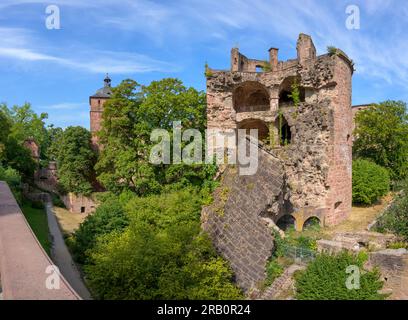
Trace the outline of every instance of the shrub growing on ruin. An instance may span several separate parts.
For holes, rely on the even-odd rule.
[[[389,191],[390,183],[390,179],[388,171],[384,168],[368,160],[359,159],[354,161],[353,162],[352,189],[353,203],[358,204],[370,205],[377,201],[381,197],[385,195]]]
[[[386,295],[377,292],[383,288],[383,283],[380,279],[380,272],[376,269],[369,271],[363,269],[363,265],[368,255],[354,255],[345,251],[336,255],[321,254],[317,256],[315,260],[309,264],[306,270],[296,273],[295,276],[296,299],[301,300],[382,300],[386,298]],[[354,281],[350,281],[350,276],[357,275],[346,271],[349,266],[357,266],[359,271],[359,285]],[[346,285],[348,279],[353,286],[351,287]]]
[[[395,201],[388,209],[378,220],[376,229],[380,232],[388,232],[396,234],[403,237],[408,242],[408,198],[405,193],[397,198]]]

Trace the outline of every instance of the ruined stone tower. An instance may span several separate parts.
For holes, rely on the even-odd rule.
[[[93,147],[97,150],[99,149],[98,138],[96,134],[101,128],[102,116],[104,103],[111,97],[112,91],[111,84],[111,80],[107,74],[104,80],[104,85],[101,89],[97,90],[95,94],[89,97],[90,111],[90,130],[92,135],[92,139]]]
[[[259,173],[251,177],[225,177],[222,187],[240,194],[236,197],[231,191],[229,198],[215,197],[215,204],[203,211],[203,226],[210,234],[216,247],[230,262],[242,287],[248,289],[262,279],[273,245],[265,242],[272,241],[270,229],[264,226],[272,223],[281,226],[291,220],[299,231],[312,219],[318,219],[321,225],[335,225],[346,219],[351,210],[352,194],[351,188],[352,168],[352,133],[351,80],[354,69],[352,61],[339,49],[330,50],[329,54],[317,56],[315,47],[310,36],[300,33],[297,44],[297,59],[279,62],[277,48],[269,49],[269,61],[248,59],[234,47],[231,52],[231,71],[207,69],[207,112],[208,128],[219,128],[223,130],[240,129],[258,129],[261,149]],[[220,204],[225,206],[221,215],[216,213]],[[298,99],[294,98],[294,88],[298,89]]]

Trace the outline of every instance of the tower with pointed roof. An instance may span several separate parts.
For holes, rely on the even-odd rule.
[[[97,151],[99,148],[99,143],[98,138],[96,134],[101,128],[103,108],[104,104],[112,95],[111,80],[107,73],[104,82],[104,86],[96,91],[96,93],[89,97],[90,111],[90,129],[92,136],[92,144]]]

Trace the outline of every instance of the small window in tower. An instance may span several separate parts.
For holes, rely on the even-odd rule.
[[[101,101],[99,99],[98,101],[98,106],[102,105],[101,104]]]
[[[81,213],[85,213],[85,207],[81,207]]]

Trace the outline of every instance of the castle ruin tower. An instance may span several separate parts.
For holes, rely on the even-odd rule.
[[[104,103],[112,96],[111,79],[107,73],[104,82],[104,86],[98,90],[96,92],[94,95],[90,96],[89,100],[90,108],[90,129],[92,136],[92,143],[95,150],[99,150],[99,145],[98,138],[96,134],[101,128],[103,108]]]
[[[351,211],[352,193],[352,136],[351,81],[354,70],[353,63],[344,52],[339,49],[318,56],[310,35],[300,34],[297,43],[295,58],[285,61],[278,60],[278,48],[272,48],[265,55],[265,60],[252,59],[245,57],[236,47],[231,50],[231,70],[215,70],[207,68],[207,120],[208,128],[215,128],[227,131],[239,129],[258,129],[259,138],[281,162],[285,173],[285,187],[282,197],[285,201],[274,207],[280,208],[271,214],[271,218],[278,226],[281,218],[294,221],[296,229],[301,230],[307,221],[312,218],[317,218],[322,225],[330,226],[335,225],[346,219]],[[297,99],[293,99],[293,89],[298,88]]]

